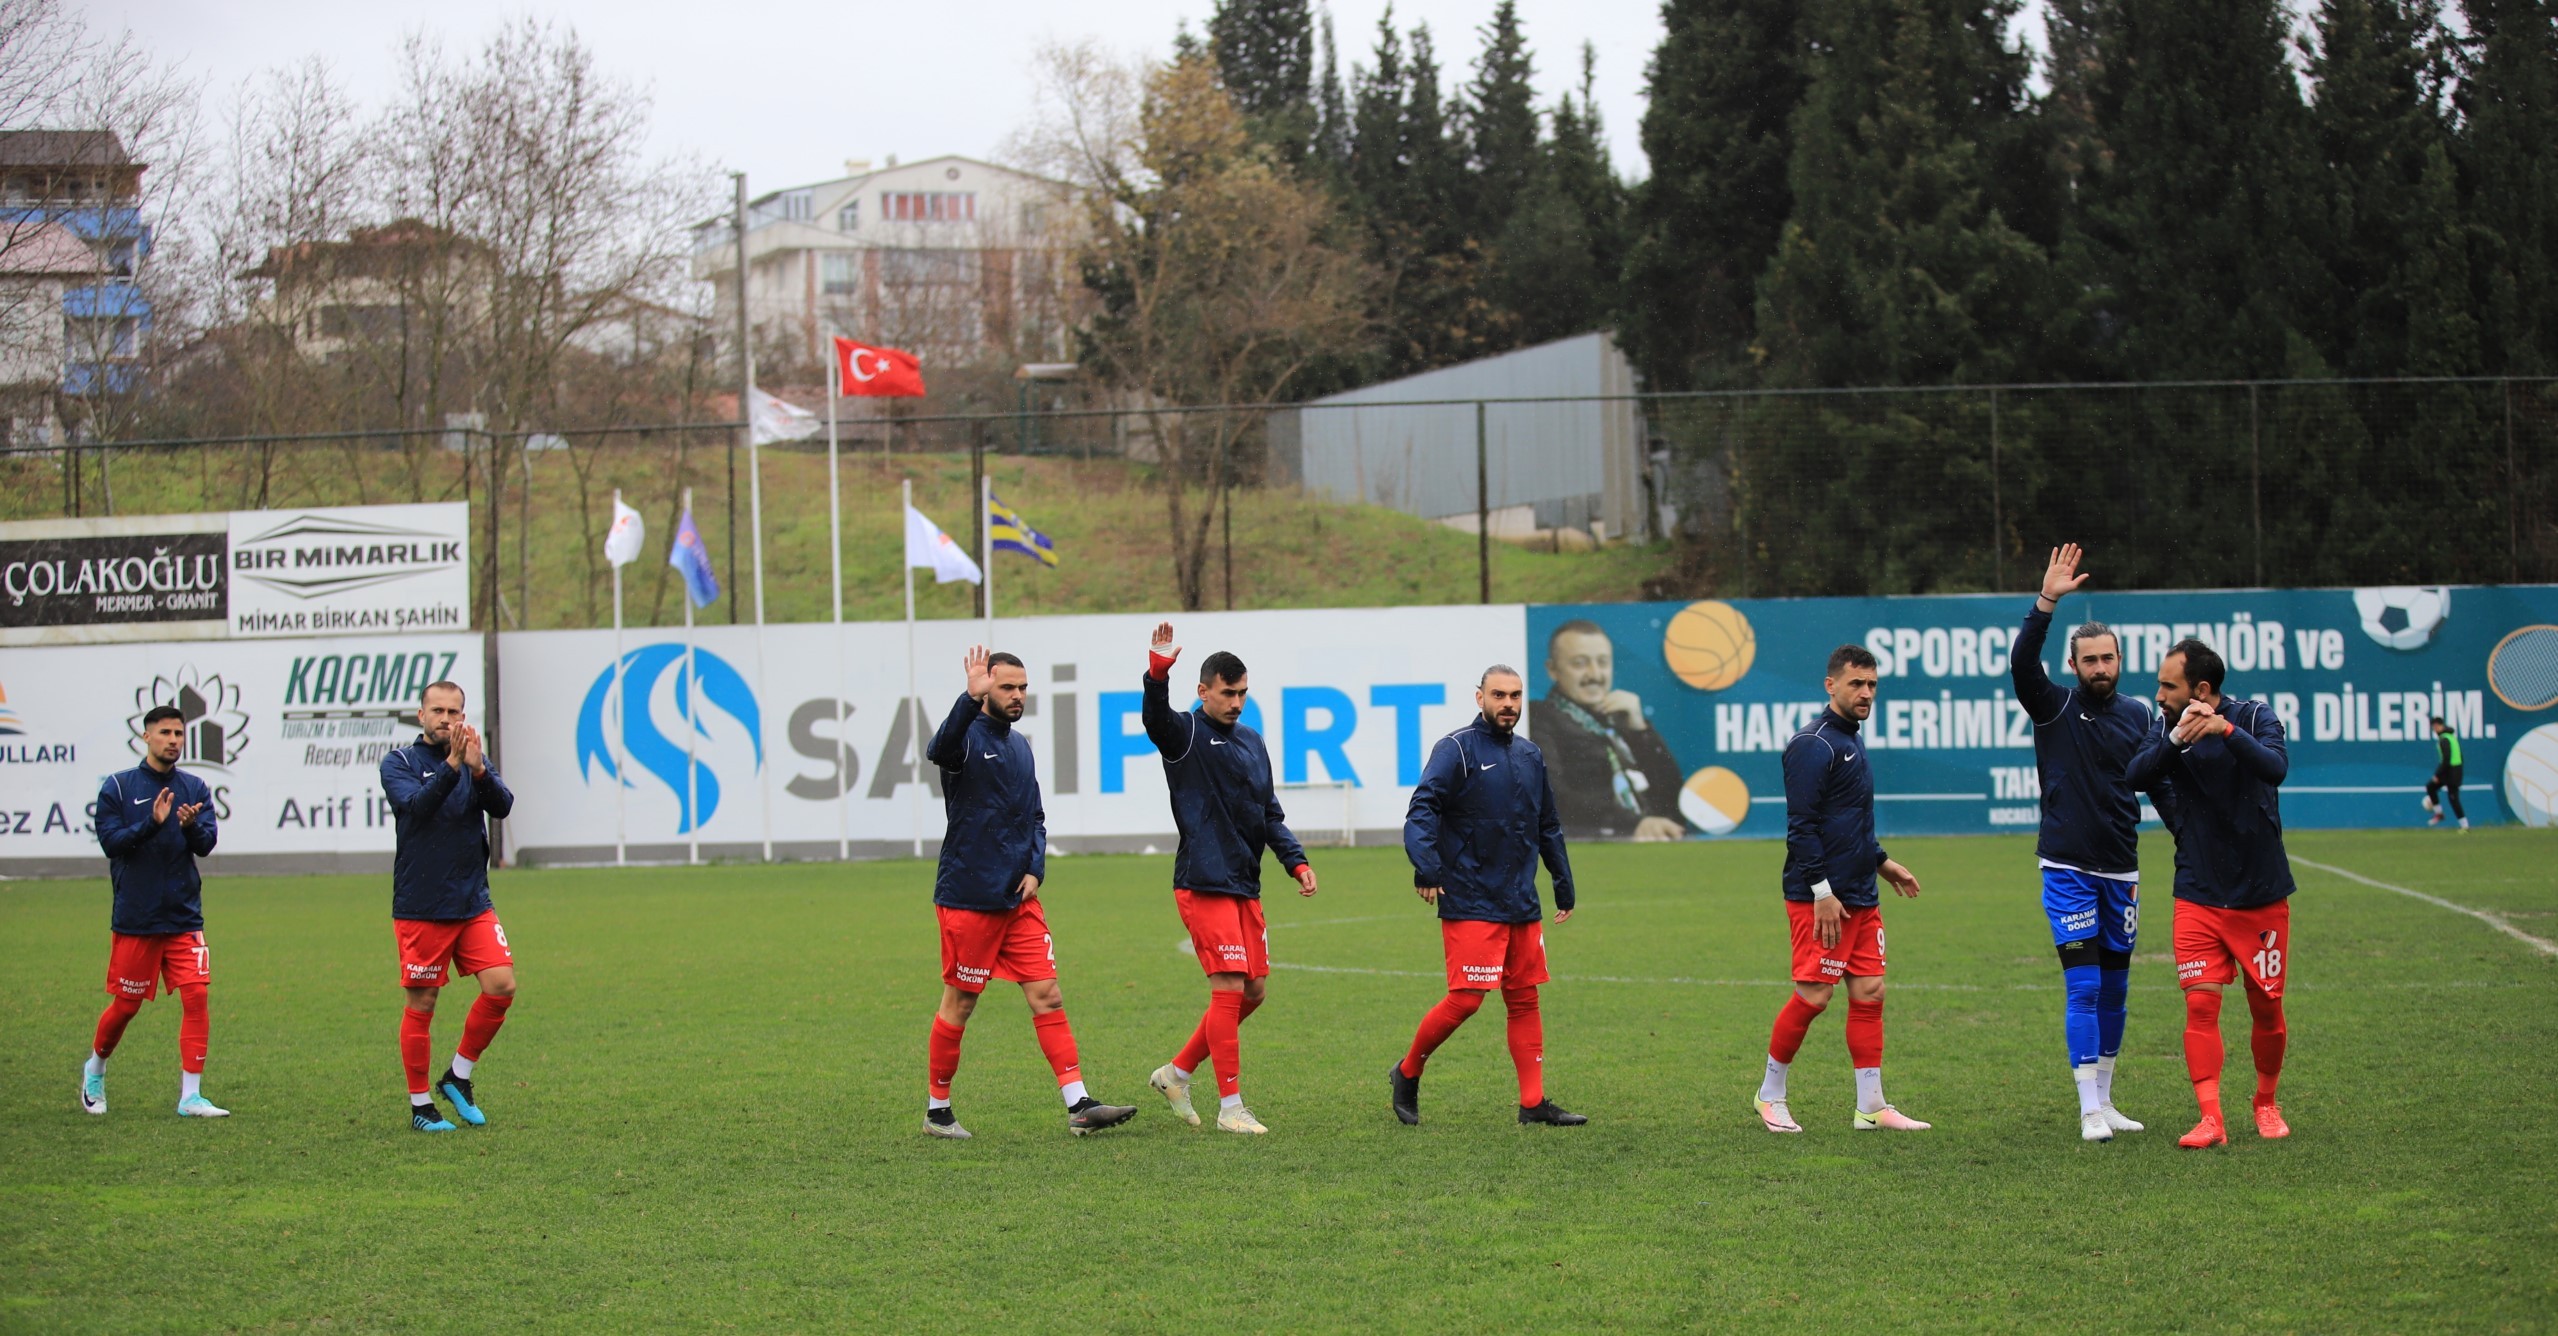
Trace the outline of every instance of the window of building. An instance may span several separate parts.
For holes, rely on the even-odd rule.
[[[974,192],[884,192],[882,196],[882,218],[887,222],[973,222],[976,216]]]
[[[824,293],[831,295],[848,295],[860,291],[860,257],[858,253],[831,252],[821,255],[821,277]]]
[[[779,203],[781,217],[788,221],[809,221],[813,216],[813,199],[810,191],[798,190],[782,193]]]
[[[857,230],[859,225],[859,208],[857,199],[848,202],[839,208],[836,217],[836,226],[840,232],[850,233]]]

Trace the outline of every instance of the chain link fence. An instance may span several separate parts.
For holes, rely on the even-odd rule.
[[[1516,504],[1527,534],[1504,531],[1499,514],[1533,481],[1568,502],[1591,451],[1576,425],[1633,413],[1631,473],[1585,481],[1638,498],[1639,521],[1590,526],[1601,543],[1655,544],[1664,555],[1613,597],[1873,595],[2031,589],[2052,544],[2078,540],[2111,588],[2558,582],[2558,380],[2501,379],[2092,385],[1710,393],[1557,400],[1323,406],[1337,437],[1373,437],[1372,458],[1432,483],[1364,499],[1414,511],[1471,504],[1476,514],[1419,515],[1471,531],[1429,580],[1366,592],[1390,601],[1451,602],[1522,598],[1498,582],[1494,537],[1561,545],[1572,504]],[[609,625],[612,574],[599,548],[616,492],[645,515],[652,555],[626,572],[626,618],[637,627],[680,621],[680,583],[662,563],[662,545],[688,492],[731,595],[712,618],[752,618],[752,482],[735,423],[687,423],[528,433],[452,430],[61,444],[0,450],[0,520],[457,500],[471,503],[480,616],[508,629]],[[1228,496],[1292,497],[1307,456],[1312,406],[1107,409],[917,416],[865,408],[841,421],[831,489],[825,437],[762,447],[763,568],[772,620],[822,620],[831,614],[830,495],[842,509],[845,589],[888,592],[899,587],[899,481],[915,480],[917,505],[969,542],[980,475],[1037,524],[1043,513],[1166,564],[1164,488],[1177,465],[1197,516]],[[1224,596],[1263,552],[1334,542],[1312,510],[1281,512],[1238,530],[1226,510]],[[1083,603],[1152,607],[1163,589],[1084,590]],[[964,588],[922,591],[928,615],[968,615]],[[1342,547],[1339,561],[1374,566],[1398,554]],[[1166,452],[1172,432],[1232,448]],[[897,614],[846,602],[847,616]]]

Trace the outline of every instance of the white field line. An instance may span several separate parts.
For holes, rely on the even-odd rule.
[[[2292,862],[2372,887],[2396,893],[2473,918],[2524,943],[2544,956],[2558,957],[2558,943],[2523,932],[2500,915],[2466,906],[2426,893],[2371,878],[2347,869],[2291,855]]]
[[[1653,977],[1556,975],[1551,982],[1781,989],[1792,988],[1791,981],[1760,979],[1719,979],[1676,976]],[[1444,970],[1426,971],[1310,964],[1272,960],[1271,969],[1313,973],[1398,978],[1444,979]],[[1896,991],[1915,990],[1976,993],[2059,991],[2057,983],[2023,983],[2000,986],[1894,980],[1889,987]],[[2403,988],[2446,989],[2496,989],[2525,987],[2522,981],[2423,980],[2417,981],[2352,984],[2357,991]],[[1193,946],[1186,937],[1173,944],[1177,953],[1190,955]],[[2292,983],[2290,989],[2316,991],[2312,984]]]

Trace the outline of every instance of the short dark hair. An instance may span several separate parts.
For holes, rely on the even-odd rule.
[[[1000,666],[1010,666],[1020,668],[1027,672],[1026,666],[1020,658],[1008,652],[999,651],[989,654],[987,662],[989,668]]]
[[[143,715],[141,722],[142,729],[147,732],[152,726],[163,720],[177,720],[183,724],[184,720],[183,711],[172,705],[163,704],[152,708]]]
[[[1606,637],[1606,631],[1595,622],[1587,619],[1575,618],[1561,623],[1550,634],[1548,644],[1548,656],[1552,656],[1555,643],[1566,634],[1594,634]]]
[[[2188,684],[2208,684],[2216,694],[2221,691],[2226,678],[2226,667],[2222,656],[2204,641],[2190,637],[2173,644],[2167,652],[2169,657],[2182,657],[2184,675]]]
[[[1496,663],[1486,668],[1478,678],[1478,689],[1485,687],[1492,676],[1501,675],[1519,679],[1524,687],[1524,677],[1514,668],[1506,664]]]
[[[2431,726],[2438,729],[2444,726],[2445,722],[2441,716],[2431,716],[2429,721]]]
[[[1208,686],[1212,681],[1230,684],[1244,681],[1247,671],[1244,662],[1234,653],[1227,651],[1218,651],[1209,655],[1201,664],[1199,681],[1202,686]]]
[[[458,683],[448,680],[438,680],[427,685],[421,692],[420,703],[423,704],[428,694],[438,690],[448,690],[467,701],[467,694]]]
[[[2101,636],[2116,639],[2119,653],[2120,637],[2112,628],[2100,622],[2091,620],[2073,629],[2068,637],[2067,650],[2069,659],[2073,664],[2077,657],[2077,646],[2081,640]]]
[[[1851,643],[1839,646],[1829,655],[1825,671],[1825,678],[1833,678],[1839,675],[1842,669],[1852,666],[1871,669],[1877,667],[1877,660],[1871,652],[1861,645]]]

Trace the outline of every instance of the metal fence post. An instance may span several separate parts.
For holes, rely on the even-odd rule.
[[[1990,392],[1990,446],[1991,450],[1993,590],[2004,590],[2003,565],[2004,530],[2000,472],[2001,458],[2000,415],[2000,391],[1994,387]]]
[[[487,607],[483,666],[489,759],[491,765],[501,764],[503,756],[499,640],[502,534],[502,469],[496,433],[485,433],[488,443],[488,546],[486,588]],[[490,819],[490,858],[493,866],[507,866],[504,819]]]
[[[1478,551],[1479,601],[1486,606],[1492,602],[1489,562],[1488,448],[1487,443],[1487,404],[1479,399],[1476,404],[1476,442],[1478,497]]]
[[[2253,585],[2264,587],[2264,540],[2261,498],[2261,436],[2259,403],[2261,386],[2251,381],[2249,389],[2251,447],[2250,457],[2251,479],[2251,521],[2253,534],[2254,566]]]
[[[2510,377],[2501,379],[2506,463],[2508,473],[2507,500],[2509,539],[2509,583],[2520,583],[2519,556],[2519,507],[2520,487],[2514,442],[2513,401],[2513,383]]]

